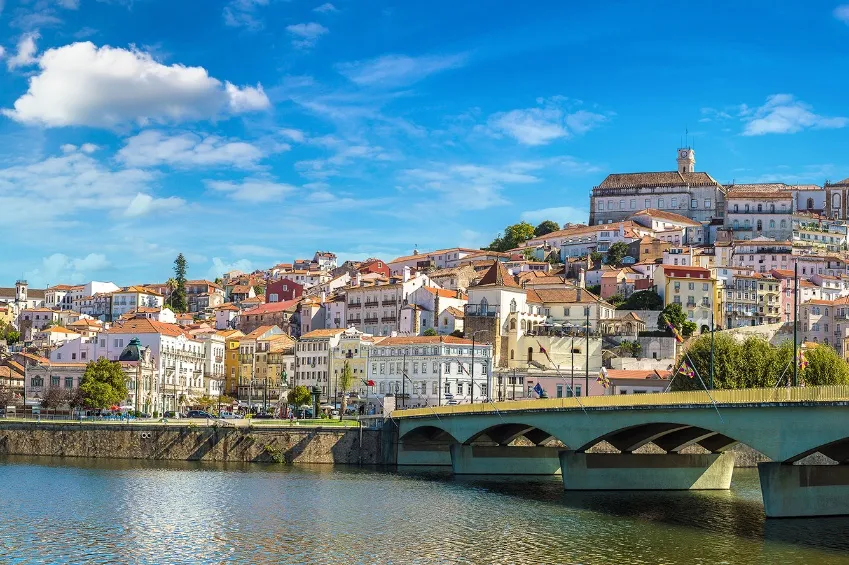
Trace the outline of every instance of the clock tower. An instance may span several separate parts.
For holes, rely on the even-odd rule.
[[[677,169],[679,173],[690,173],[695,172],[695,154],[693,148],[680,148],[677,152],[677,159],[678,167]]]

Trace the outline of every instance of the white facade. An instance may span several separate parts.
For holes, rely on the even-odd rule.
[[[406,271],[405,279],[394,283],[379,285],[371,285],[347,288],[346,292],[347,308],[347,326],[353,326],[366,334],[387,336],[400,330],[400,317],[401,309],[410,294],[423,286],[433,284],[426,275],[417,274],[417,276],[408,278],[409,271]]]
[[[121,315],[139,308],[161,308],[164,304],[164,297],[160,294],[141,287],[129,287],[112,293],[111,298],[111,315],[113,320],[117,320]]]
[[[453,248],[427,252],[420,253],[416,251],[411,255],[397,258],[387,263],[390,269],[390,275],[399,275],[403,273],[405,267],[418,269],[427,266],[433,266],[438,269],[456,267],[469,255],[480,253],[479,249]]]

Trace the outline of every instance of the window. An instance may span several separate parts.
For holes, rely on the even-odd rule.
[[[72,389],[73,387],[73,378],[71,377],[65,377],[64,381],[64,385],[66,389]]]
[[[611,200],[612,201],[608,201],[608,207],[607,205],[608,210],[612,210],[615,209],[615,201]]]
[[[60,383],[60,377],[58,376],[51,376],[51,387],[59,387]]]
[[[87,353],[85,352],[81,352],[80,355],[81,360],[86,360],[87,356]]]
[[[435,396],[436,395],[438,395],[438,382],[434,381],[432,383],[431,394]]]
[[[581,391],[582,389],[580,385],[575,385],[575,395],[579,397],[581,396]]]
[[[709,289],[709,283],[703,283],[703,291],[708,291]]]
[[[444,393],[446,394],[450,394],[450,384],[449,382],[445,382],[444,387]]]
[[[664,199],[660,198],[658,198],[657,203],[657,208],[659,209],[663,209],[664,207]]]
[[[688,285],[688,290],[694,290],[695,288],[695,283],[691,282],[689,282]]]
[[[673,197],[671,200],[671,207],[673,208],[677,208],[678,204],[677,202],[677,198]]]
[[[624,210],[625,208],[625,200],[620,200],[619,202],[619,206],[621,210]]]
[[[559,384],[556,387],[556,397],[559,398],[563,398],[563,385]]]
[[[770,229],[774,229],[776,225],[774,220],[770,220],[769,223],[769,227]]]
[[[636,208],[636,199],[631,199],[630,202],[630,209],[633,210]]]
[[[517,311],[517,304],[515,299],[512,299],[510,305],[510,312],[512,313],[516,313]]]
[[[690,204],[692,209],[697,209],[698,207],[698,202],[696,198],[692,198]]]
[[[756,227],[757,231],[762,231],[763,228],[762,221],[761,219],[757,220]]]
[[[33,387],[42,387],[43,385],[43,378],[39,376],[35,376],[37,377],[32,377],[30,383],[32,388]]]
[[[598,201],[597,206],[597,210],[599,211],[603,211],[604,209],[604,205],[603,201]]]
[[[457,394],[459,395],[463,395],[463,383],[459,382],[457,384]]]
[[[563,313],[564,317],[569,317],[570,315],[570,307],[564,307],[563,309]]]

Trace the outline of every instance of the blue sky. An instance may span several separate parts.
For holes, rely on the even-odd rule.
[[[25,275],[33,285],[109,280],[122,284],[166,280],[177,252],[186,253],[192,278],[213,277],[230,268],[253,269],[331,249],[343,259],[402,256],[414,249],[486,245],[503,226],[521,220],[587,221],[589,192],[607,173],[674,169],[675,150],[686,128],[697,153],[697,167],[722,182],[821,182],[846,178],[849,123],[845,81],[849,67],[849,7],[831,2],[658,2],[646,3],[506,2],[408,2],[284,0],[0,0],[0,228],[5,236],[0,261],[1,285]]]

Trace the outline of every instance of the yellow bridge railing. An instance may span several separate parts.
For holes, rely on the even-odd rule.
[[[447,415],[492,412],[496,408],[501,412],[566,409],[595,408],[641,407],[654,406],[660,407],[672,405],[698,405],[711,404],[711,398],[703,390],[645,394],[613,395],[594,396],[577,398],[555,398],[481,403],[396,410],[392,412],[392,419],[433,415]],[[849,401],[849,385],[834,385],[832,386],[764,388],[748,389],[716,390],[711,391],[711,396],[719,404],[791,403]]]

